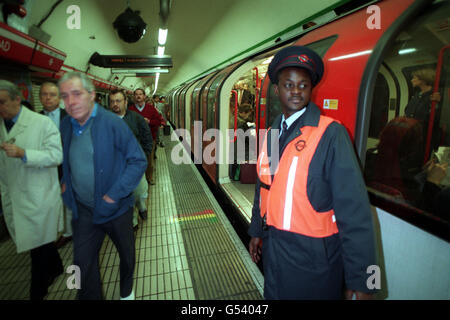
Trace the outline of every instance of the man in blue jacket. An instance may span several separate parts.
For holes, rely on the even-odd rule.
[[[126,124],[114,114],[98,106],[95,102],[95,88],[87,76],[80,73],[68,73],[59,80],[60,94],[69,117],[64,118],[61,124],[61,134],[63,142],[63,168],[62,189],[64,202],[72,210],[73,216],[72,225],[73,229],[74,263],[80,268],[81,288],[78,293],[78,299],[102,299],[102,294],[98,254],[106,233],[111,238],[118,251],[120,259],[120,299],[134,299],[133,276],[135,261],[135,248],[132,223],[134,199],[133,194],[147,166],[145,155],[133,134]]]

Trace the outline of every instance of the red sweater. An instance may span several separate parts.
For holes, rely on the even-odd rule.
[[[144,109],[141,111],[137,108],[135,104],[130,106],[128,109],[136,112],[143,116],[145,118],[149,125],[152,133],[152,137],[155,142],[156,136],[158,129],[162,124],[166,124],[165,120],[163,118],[156,108],[155,108],[153,104],[146,103]]]

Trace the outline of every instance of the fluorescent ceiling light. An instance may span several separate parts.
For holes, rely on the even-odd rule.
[[[415,52],[418,50],[415,48],[408,48],[406,49],[402,49],[398,51],[398,54],[402,55],[404,54],[413,53],[411,52]]]
[[[369,54],[373,51],[371,50],[365,50],[367,51],[363,51],[351,54],[340,56],[329,59],[329,61],[333,61],[345,59],[356,57],[364,55]]]
[[[158,86],[159,78],[160,74],[158,72],[156,75],[155,81],[155,85],[154,90],[152,94],[152,96],[156,93]]]
[[[158,34],[158,42],[161,46],[165,45],[167,39],[168,29],[161,29],[160,27]]]
[[[159,56],[163,56],[164,55],[165,47],[163,46],[158,46],[158,51],[157,55]]]
[[[116,74],[145,74],[164,73],[168,73],[169,71],[168,69],[154,68],[139,68],[135,69],[111,69],[111,73]]]

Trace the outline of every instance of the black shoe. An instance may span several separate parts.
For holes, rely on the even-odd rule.
[[[147,210],[142,210],[144,211],[139,211],[139,216],[140,216],[142,220],[146,220],[147,218]]]

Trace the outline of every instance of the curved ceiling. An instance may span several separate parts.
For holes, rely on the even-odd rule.
[[[157,92],[163,94],[187,80],[191,79],[241,53],[247,49],[272,37],[292,26],[321,11],[347,1],[331,0],[318,0],[312,1],[286,0],[171,0],[170,12],[168,20],[168,33],[165,54],[172,56],[173,66],[168,74],[160,74]],[[89,59],[94,52],[107,55],[137,54],[142,55],[157,54],[158,36],[158,29],[161,24],[159,0],[80,0],[75,2],[71,1],[62,1],[40,27],[51,36],[48,44],[67,53],[65,64],[109,80],[114,80],[109,69],[88,65]],[[130,44],[123,41],[119,38],[112,25],[115,18],[127,8],[127,2],[132,9],[141,11],[141,16],[147,24],[147,32],[138,42]],[[26,5],[28,13],[22,23],[28,26],[37,25],[50,11],[56,0],[27,0]],[[143,85],[153,87],[156,77],[136,78],[115,79],[130,88]],[[67,22],[72,15],[68,8],[74,4],[80,8],[80,22],[79,29],[68,29]]]

